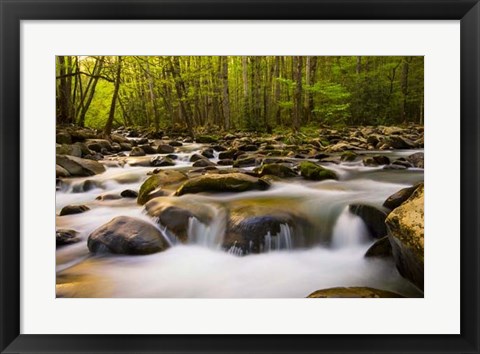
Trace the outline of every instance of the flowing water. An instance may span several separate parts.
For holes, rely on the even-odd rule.
[[[138,190],[151,168],[108,162],[106,173],[84,178],[65,179],[56,195],[57,214],[66,204],[84,204],[90,207],[89,211],[79,214],[57,217],[57,229],[73,229],[79,232],[81,242],[71,245],[57,248],[57,280],[61,296],[98,297],[179,297],[236,298],[305,297],[315,290],[343,286],[367,286],[396,292],[411,297],[423,295],[400,276],[391,260],[364,258],[365,251],[374,243],[363,220],[349,212],[348,205],[354,203],[366,203],[380,208],[386,198],[401,189],[423,181],[423,169],[385,170],[380,167],[366,167],[360,162],[324,165],[337,173],[340,179],[314,182],[297,178],[272,183],[272,187],[265,191],[254,191],[239,193],[188,195],[177,197],[202,203],[214,216],[208,225],[192,217],[188,223],[188,244],[180,244],[172,234],[145,213],[143,207],[136,204],[136,199],[96,200],[97,196],[107,193],[117,194],[126,189]],[[310,224],[308,233],[300,235],[293,225],[281,224],[278,231],[268,231],[264,236],[260,254],[244,255],[245,251],[235,243],[224,249],[223,244],[228,215],[223,206],[238,203],[258,204],[267,202],[300,216]],[[147,221],[159,229],[172,247],[163,252],[145,256],[90,256],[87,246],[88,235],[101,225],[120,215],[136,217]],[[178,155],[177,165],[169,168],[188,168],[190,154],[197,153],[203,146],[196,144],[186,144]],[[420,150],[380,152],[393,157],[407,156]],[[80,186],[87,180],[93,181],[95,188],[82,193]]]

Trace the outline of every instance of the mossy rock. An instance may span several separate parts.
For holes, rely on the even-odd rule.
[[[257,158],[253,156],[249,157],[247,157],[239,159],[234,162],[233,167],[248,167],[255,166],[257,163]]]
[[[251,190],[265,190],[269,188],[270,184],[264,180],[241,173],[231,173],[227,174],[209,174],[196,177],[187,181],[176,191],[175,195],[180,196],[185,194],[207,192],[215,193],[232,192],[241,192]]]
[[[144,182],[140,188],[137,200],[137,204],[141,205],[145,204],[149,199],[149,194],[154,190],[160,187],[177,183],[179,183],[187,179],[187,176],[183,173],[179,171],[173,170],[160,170],[158,173],[151,176]]]
[[[305,161],[299,164],[299,169],[300,167],[301,176],[306,179],[311,180],[320,181],[328,179],[338,179],[338,178],[335,172],[331,170],[325,168],[310,161]]]
[[[356,159],[358,155],[355,152],[351,151],[346,151],[341,154],[341,160],[343,161],[352,162]]]
[[[314,292],[307,296],[307,298],[402,298],[403,296],[399,294],[384,290],[366,287],[337,287],[333,288],[318,290]]]
[[[290,168],[284,165],[280,164],[272,163],[274,164],[265,164],[260,167],[256,171],[259,176],[263,176],[270,175],[276,176],[282,178],[296,177],[297,173]]]
[[[423,291],[424,285],[424,186],[422,183],[407,200],[389,214],[386,220],[390,242],[392,246],[393,256],[398,270],[401,275],[409,280]]]
[[[218,137],[210,135],[200,135],[202,136],[197,136],[195,139],[196,143],[207,143],[205,144],[213,143],[217,143],[219,139]]]
[[[152,199],[145,204],[145,209],[148,215],[154,217],[157,223],[168,230],[168,232],[172,234],[183,243],[188,242],[188,231],[190,218],[194,217],[203,224],[209,224],[215,216],[216,208],[213,206],[205,204],[204,200],[192,195],[180,198],[176,197],[161,197]]]

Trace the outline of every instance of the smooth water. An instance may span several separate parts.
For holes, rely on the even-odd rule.
[[[384,170],[380,167],[364,167],[361,162],[324,165],[336,171],[340,179],[318,182],[306,181],[300,178],[275,182],[269,190],[219,194],[191,195],[176,197],[203,203],[213,214],[212,222],[207,225],[192,217],[188,225],[188,244],[182,245],[168,231],[145,214],[142,206],[137,205],[135,199],[95,200],[97,196],[107,193],[119,193],[126,189],[138,190],[152,167],[133,167],[127,164],[107,168],[105,173],[92,177],[66,179],[57,193],[56,204],[57,213],[67,204],[85,204],[92,209],[81,214],[56,217],[57,229],[73,229],[80,232],[81,242],[57,249],[57,277],[65,296],[96,297],[179,297],[236,298],[305,297],[315,290],[343,286],[366,286],[393,291],[410,297],[422,295],[399,275],[394,265],[388,260],[364,258],[364,254],[373,242],[363,221],[348,211],[348,204],[365,203],[380,207],[386,198],[400,189],[423,181],[423,169]],[[263,203],[267,201],[302,216],[313,225],[313,234],[301,242],[289,224],[281,224],[278,233],[268,232],[264,237],[263,253],[244,256],[241,248],[234,245],[225,250],[221,246],[227,224],[228,214],[219,204],[227,205],[240,202]],[[172,247],[164,252],[146,256],[90,256],[87,246],[88,235],[99,226],[120,215],[136,217],[150,222],[161,231]],[[190,155],[198,152],[202,145],[183,146],[176,166],[166,168],[188,168]],[[86,180],[94,181],[97,187],[86,192],[78,192],[78,186]],[[413,154],[419,150],[389,153],[398,156]]]

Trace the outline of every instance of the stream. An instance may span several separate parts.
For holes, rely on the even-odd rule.
[[[64,179],[56,194],[56,214],[65,206],[71,204],[85,204],[91,209],[83,213],[56,217],[56,229],[72,229],[79,232],[80,242],[56,248],[57,296],[75,297],[226,298],[304,298],[315,290],[343,286],[371,287],[395,292],[408,297],[422,296],[421,292],[399,275],[392,259],[364,258],[365,253],[374,241],[362,219],[350,212],[348,206],[354,203],[365,203],[381,208],[384,201],[397,191],[423,181],[424,169],[391,170],[380,167],[365,167],[361,161],[321,164],[337,173],[340,179],[315,182],[297,178],[274,181],[268,190],[237,193],[208,193],[165,198],[183,198],[187,202],[201,203],[215,215],[211,223],[207,225],[194,218],[189,219],[187,244],[183,244],[146,214],[143,206],[138,205],[135,198],[124,198],[112,200],[95,200],[100,194],[118,194],[127,189],[138,191],[142,183],[154,168],[129,165],[138,158],[125,157],[126,165],[116,165],[115,161],[104,160],[107,171],[95,176]],[[309,234],[299,235],[287,224],[282,224],[279,232],[265,234],[261,253],[245,255],[243,250],[234,244],[226,249],[222,246],[228,216],[224,207],[241,203],[251,205],[271,203],[299,215],[310,224]],[[163,252],[141,256],[109,255],[96,256],[89,253],[87,240],[90,233],[113,218],[121,215],[140,218],[160,229],[171,247]],[[186,144],[178,149],[176,166],[161,168],[186,169],[191,168],[190,156],[205,147],[200,144]],[[371,151],[358,152],[366,155],[375,153],[394,157],[404,157],[424,150],[395,150],[379,152]],[[96,187],[83,193],[79,188],[85,180],[93,181]],[[217,153],[211,161],[219,161]]]

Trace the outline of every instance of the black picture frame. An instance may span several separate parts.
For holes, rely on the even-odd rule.
[[[289,352],[308,353],[479,353],[479,209],[479,126],[480,6],[476,0],[245,0],[125,0],[116,2],[104,0],[0,0],[1,21],[0,152],[1,159],[0,180],[1,205],[0,209],[1,249],[0,278],[1,291],[0,300],[0,349],[2,353],[181,353],[285,353]],[[20,334],[20,151],[20,21],[25,20],[88,20],[207,19],[235,20],[240,19],[329,19],[396,20],[400,19],[445,20],[461,20],[461,335],[188,335],[26,335]]]

